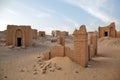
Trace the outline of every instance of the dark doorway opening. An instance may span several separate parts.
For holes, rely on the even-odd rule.
[[[104,36],[108,36],[108,32],[104,32]]]
[[[17,45],[19,48],[22,44],[21,45],[22,39],[23,38],[17,38]]]
[[[43,37],[43,34],[40,35]]]

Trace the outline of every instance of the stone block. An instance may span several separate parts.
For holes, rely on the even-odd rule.
[[[51,53],[51,58],[58,56],[60,57],[64,57],[65,55],[65,50],[64,46],[60,45],[55,45],[57,46],[52,47],[50,51]]]
[[[43,56],[43,60],[49,60],[51,55],[50,52],[51,51],[48,51],[44,53]]]

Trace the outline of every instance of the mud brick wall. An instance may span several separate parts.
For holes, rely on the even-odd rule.
[[[14,25],[7,25],[6,39],[6,45],[12,45],[14,47],[15,46],[19,46],[23,47],[28,46],[32,46],[32,31],[31,26],[27,26],[21,25],[20,26]]]
[[[37,29],[32,29],[32,33],[33,39],[37,39]]]
[[[59,56],[57,57],[64,57],[65,55],[65,47],[61,45],[57,45],[53,47],[52,47],[50,51],[51,57],[51,58]]]
[[[65,38],[63,36],[59,36],[57,39],[57,43],[60,45],[65,46]]]
[[[75,62],[79,63],[81,66],[86,67],[88,62],[88,36],[87,38],[88,34],[87,36],[86,26],[84,25],[80,25],[82,26],[78,29],[80,30],[76,30],[73,32],[74,46],[74,52],[73,57]]]
[[[113,21],[110,25],[104,27],[100,27],[98,28],[99,34],[99,38],[104,37],[111,37],[115,38],[116,37],[116,33],[115,24]]]
[[[45,35],[45,31],[39,31],[38,35],[40,36],[38,37],[45,37],[46,33]]]
[[[116,38],[120,38],[120,30],[118,33],[117,31]]]

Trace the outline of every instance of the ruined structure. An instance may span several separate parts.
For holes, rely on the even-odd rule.
[[[65,34],[59,34],[59,36],[57,38],[57,43],[60,45],[65,46]]]
[[[120,32],[119,30],[116,34],[116,37],[119,38],[120,38]]]
[[[69,35],[67,31],[61,31],[60,34],[61,36],[65,37]]]
[[[59,56],[60,57],[64,57],[65,55],[65,46],[60,45],[57,45],[53,46],[50,50],[50,58],[53,58]]]
[[[115,38],[116,37],[116,33],[115,24],[113,21],[110,25],[103,27],[99,27],[98,31],[99,33],[99,38],[104,37],[110,37]]]
[[[88,37],[85,25],[83,25],[78,29],[80,30],[75,30],[73,34],[74,44],[74,54],[73,58],[74,56],[74,61],[85,67],[86,65],[87,67],[88,57],[88,40],[87,35]]]
[[[88,49],[89,55],[89,60],[91,60],[93,56],[94,57],[97,53],[97,38],[98,40],[97,32],[93,32],[90,36],[89,41],[88,45],[89,43],[89,51]]]
[[[4,31],[0,31],[0,44],[5,44],[6,42],[6,30]]]
[[[38,35],[40,36],[38,37],[45,37],[45,31],[39,31]]]
[[[32,33],[33,39],[37,39],[37,29],[32,29]]]
[[[7,30],[6,41],[6,45],[10,46],[8,45],[10,45],[14,47],[16,46],[21,47],[25,48],[23,47],[27,46],[31,46],[32,44],[32,31],[31,26],[26,26],[20,25],[22,26],[12,25],[7,25]]]
[[[60,31],[58,30],[52,30],[52,36],[55,37],[59,36],[60,35]]]
[[[86,67],[88,62],[88,59],[93,57],[92,55],[91,57],[89,56],[94,54],[94,56],[97,52],[97,40],[96,33],[92,35],[90,40],[90,44],[88,46],[88,33],[87,33],[85,25],[83,25],[78,29],[80,30],[75,30],[73,33],[74,45],[74,49],[72,49],[68,47],[67,48],[64,44],[64,40],[60,39],[63,37],[59,37],[58,39],[58,43],[57,45],[52,47],[49,52],[44,53],[45,58],[43,59],[50,59],[54,57],[58,56],[62,57],[67,56],[73,61],[79,64],[84,67]]]
[[[63,46],[65,45],[65,38],[61,36],[60,35],[57,39],[57,43]]]
[[[65,39],[63,35],[59,35],[61,36],[57,37],[57,42],[58,44],[53,47],[52,47],[50,52],[51,54],[51,58],[58,56],[62,56],[61,57],[65,56]]]
[[[69,35],[70,34],[66,31],[53,30],[52,33],[53,38],[54,37],[63,36],[65,37]]]
[[[6,30],[2,31],[0,31],[0,39],[5,39],[6,37]]]

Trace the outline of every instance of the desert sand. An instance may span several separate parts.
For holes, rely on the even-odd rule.
[[[0,80],[120,80],[120,39],[110,38],[102,38],[98,40],[98,54],[88,63],[88,67],[86,68],[81,67],[80,65],[73,62],[67,57],[56,57],[48,61],[46,61],[42,60],[42,53],[49,50],[51,46],[53,46],[57,43],[51,43],[50,41],[51,37],[47,37],[49,36],[46,37],[37,39],[38,40],[34,40],[34,46],[30,47],[28,47],[25,49],[17,48],[17,47],[12,49],[9,47],[2,44],[0,46]],[[69,37],[66,40],[66,46],[73,48],[72,39],[73,38]]]

